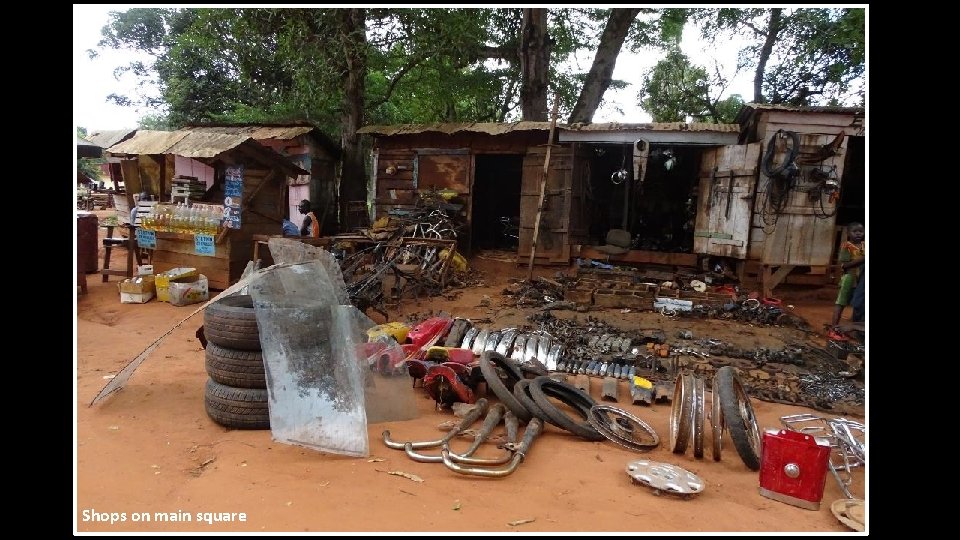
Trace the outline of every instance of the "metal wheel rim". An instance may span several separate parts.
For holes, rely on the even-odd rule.
[[[738,402],[738,406],[749,440],[751,446],[759,457],[761,450],[761,440],[759,427],[748,395],[738,379],[735,382],[735,389]]]

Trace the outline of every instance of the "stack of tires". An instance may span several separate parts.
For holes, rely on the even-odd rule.
[[[226,427],[242,429],[270,429],[267,399],[266,379],[257,324],[251,296],[247,295],[233,295],[209,304],[204,311],[204,333],[207,340],[205,351],[205,367],[209,376],[205,391],[205,408],[208,415],[214,422]]]

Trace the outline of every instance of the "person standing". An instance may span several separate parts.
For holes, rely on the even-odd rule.
[[[860,269],[865,263],[865,229],[863,224],[854,222],[848,225],[848,240],[842,244],[838,259],[844,272],[840,282],[840,288],[836,302],[832,320],[832,329],[836,332],[844,307],[851,304],[853,293],[860,276]]]
[[[298,208],[299,212],[305,216],[303,219],[302,225],[300,231],[301,236],[319,238],[320,234],[320,225],[314,212],[311,211],[311,204],[309,200],[304,199],[299,204]]]

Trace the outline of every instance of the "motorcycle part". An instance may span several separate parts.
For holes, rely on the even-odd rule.
[[[501,404],[497,403],[490,407],[480,429],[474,436],[474,441],[471,445],[461,456],[468,457],[472,455],[489,436],[500,422],[507,409]],[[413,447],[412,443],[408,442],[403,446],[407,456],[416,461],[426,463],[439,463],[443,461],[441,455],[434,456],[417,453]]]
[[[734,367],[730,366],[724,366],[717,370],[715,378],[716,390],[718,394],[726,428],[730,434],[737,452],[747,467],[755,471],[760,470],[760,457],[761,443],[759,427],[748,395],[742,385]]]
[[[628,449],[640,452],[650,450],[659,446],[659,437],[651,426],[638,417],[621,408],[608,405],[595,405],[590,412],[590,423],[596,430],[609,440]]]
[[[452,429],[443,438],[433,441],[411,442],[412,449],[420,449],[440,446],[450,440],[462,431],[466,429],[485,413],[489,404],[486,398],[482,398],[476,401],[475,407],[468,412],[457,426]],[[405,450],[406,442],[398,442],[391,439],[391,434],[389,430],[384,430],[382,433],[383,442],[389,448],[399,450]]]
[[[670,421],[670,449],[673,453],[682,454],[686,451],[691,433],[693,406],[692,400],[693,386],[693,376],[686,374],[681,374],[676,377]]]
[[[682,468],[675,465],[647,460],[636,460],[627,464],[626,471],[633,481],[654,489],[654,494],[658,495],[663,492],[679,495],[688,498],[703,491],[705,484],[698,476]]]
[[[599,441],[605,438],[588,422],[590,409],[596,404],[590,396],[570,384],[554,380],[548,377],[538,377],[529,384],[529,391],[536,404],[540,407],[548,421],[558,427],[585,439],[593,441]],[[584,421],[577,422],[563,411],[559,409],[549,400],[548,396],[555,398],[568,405],[578,412]]]
[[[522,372],[514,362],[495,352],[484,352],[480,359],[480,369],[486,383],[488,390],[492,391],[500,400],[511,411],[523,422],[527,422],[532,418],[531,413],[513,396],[512,389],[516,383],[524,378]],[[503,371],[507,378],[506,384],[499,374],[497,368]]]
[[[523,440],[519,446],[512,444],[505,445],[506,448],[514,452],[510,465],[503,469],[463,467],[451,459],[447,448],[441,448],[441,454],[443,458],[443,463],[450,469],[458,473],[468,475],[498,478],[510,475],[514,472],[519,464],[523,461],[533,442],[542,431],[543,427],[542,419],[534,418],[529,423],[525,431]]]
[[[693,401],[693,421],[692,425],[693,451],[695,458],[702,459],[704,455],[704,434],[705,412],[704,408],[705,400],[705,387],[704,380],[698,376],[694,376],[692,403]]]

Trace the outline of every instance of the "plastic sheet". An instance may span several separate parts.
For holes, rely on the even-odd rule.
[[[374,324],[350,305],[341,305],[340,298],[346,296],[341,285],[331,278],[323,261],[314,261],[276,268],[248,287],[254,303],[266,373],[272,436],[277,441],[332,453],[353,456],[367,456],[369,452],[362,366],[366,361],[359,346],[366,341],[366,329]]]

